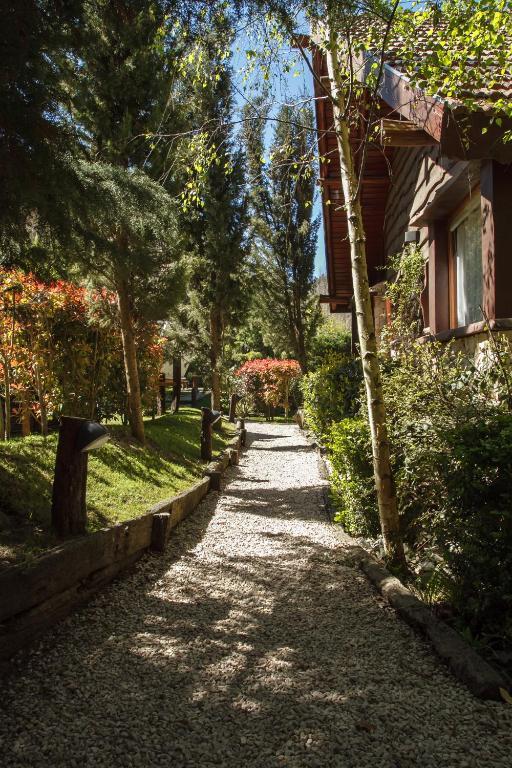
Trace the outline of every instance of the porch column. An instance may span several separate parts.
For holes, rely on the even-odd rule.
[[[512,259],[511,236],[512,219],[510,202],[512,198],[512,165],[504,165],[492,160],[484,160],[481,164],[480,184],[481,188],[482,238],[483,280],[483,304],[485,312],[489,319],[506,318],[512,317]]]

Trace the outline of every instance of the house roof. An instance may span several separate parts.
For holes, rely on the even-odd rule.
[[[384,59],[387,67],[392,69],[401,77],[410,81],[418,88],[428,90],[425,81],[425,65],[435,64],[438,79],[437,88],[430,88],[430,95],[438,98],[453,106],[470,101],[472,108],[492,110],[504,100],[512,99],[512,34],[503,31],[499,56],[497,51],[484,46],[476,55],[469,57],[460,35],[456,34],[443,19],[437,19],[432,15],[420,21],[415,21],[415,14],[409,14],[410,24],[409,30],[402,27],[392,28],[389,35]],[[366,40],[365,47],[368,52],[376,54],[385,31],[384,23],[373,24],[369,34],[367,25],[358,24],[359,28],[354,31],[354,36],[362,42]],[[412,49],[410,44],[412,36],[415,41]],[[447,87],[448,79],[452,88]],[[450,44],[445,44],[448,37]]]
[[[460,62],[458,90],[455,94],[443,93],[443,82],[435,93],[425,93],[420,64],[435,53],[439,42],[435,37],[436,28],[431,19],[414,28],[414,55],[407,55],[410,44],[398,34],[391,35],[387,46],[379,92],[380,100],[379,117],[409,120],[431,136],[438,145],[440,153],[448,157],[464,160],[490,158],[512,163],[512,141],[503,142],[503,132],[512,126],[512,121],[504,119],[501,125],[492,122],[490,111],[500,106],[500,99],[512,99],[512,43],[509,48],[510,65],[497,72],[497,57],[482,49],[478,61]],[[330,305],[331,311],[347,311],[353,293],[345,212],[342,205],[335,133],[333,129],[332,108],[323,88],[328,80],[325,57],[313,39],[313,68],[317,77],[315,83],[315,105],[320,155],[330,159],[320,167],[329,293],[321,299]],[[361,186],[361,199],[366,235],[367,258],[370,285],[381,278],[385,258],[383,233],[389,181],[388,166],[393,155],[390,148],[371,145]],[[357,36],[358,40],[366,39],[366,46],[353,56],[353,70],[360,81],[365,82],[378,50],[379,31],[374,25],[369,35],[367,24]],[[442,81],[442,67],[438,72]],[[357,144],[357,136],[351,138]]]

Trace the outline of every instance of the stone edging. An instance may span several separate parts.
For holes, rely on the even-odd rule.
[[[464,639],[461,635],[434,614],[427,605],[402,584],[400,580],[392,575],[378,559],[354,541],[348,548],[347,560],[364,572],[367,578],[389,603],[403,620],[427,638],[440,658],[446,663],[456,678],[463,682],[477,698],[504,701],[501,691],[508,692],[509,684],[506,679],[476,652]],[[321,447],[314,442],[310,445],[316,449],[321,468],[321,475],[328,480],[329,474],[325,457]],[[324,506],[332,523],[332,507],[326,488],[324,498]],[[337,527],[333,522],[334,531],[339,534]],[[343,536],[350,538],[344,531]]]
[[[0,662],[8,660],[13,654],[28,644],[76,607],[88,601],[92,595],[123,572],[131,568],[146,551],[163,552],[171,532],[185,517],[192,513],[210,490],[220,490],[220,476],[230,464],[237,464],[242,442],[239,434],[229,442],[217,461],[209,465],[204,472],[204,477],[182,493],[156,504],[144,515],[66,542],[30,562],[13,566],[0,573]],[[9,668],[4,662],[4,670]]]

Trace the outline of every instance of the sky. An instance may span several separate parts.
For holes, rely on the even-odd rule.
[[[291,51],[286,47],[279,51],[279,63],[271,64],[270,69],[271,91],[275,113],[281,104],[286,103],[304,102],[305,98],[311,98],[311,104],[313,108],[313,81],[311,73],[297,52]],[[246,50],[257,50],[259,42],[244,32],[238,35],[234,44],[233,51],[234,85],[237,105],[239,109],[259,91],[262,80],[262,72],[256,64],[253,72],[248,75]],[[324,234],[320,195],[316,193],[314,205],[314,215],[320,217],[320,222],[315,263],[315,277],[326,273]],[[271,143],[273,124],[269,122],[266,133],[267,148]],[[289,72],[285,72],[283,66],[284,60],[294,65]]]

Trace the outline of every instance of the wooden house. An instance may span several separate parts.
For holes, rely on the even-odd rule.
[[[387,257],[402,250],[405,241],[417,242],[426,254],[425,285],[422,297],[424,335],[443,340],[458,337],[470,352],[485,335],[484,317],[488,318],[491,329],[512,331],[512,233],[506,227],[512,223],[512,141],[503,138],[512,127],[507,121],[492,122],[493,102],[500,98],[512,99],[512,60],[508,75],[500,74],[497,84],[491,70],[488,89],[471,94],[477,108],[468,110],[461,104],[467,93],[449,101],[431,97],[411,85],[407,73],[400,70],[400,62],[391,45],[386,55],[379,92],[380,140],[370,145],[361,181],[361,198],[366,240],[369,281],[373,289],[377,331],[386,313],[379,296]],[[352,287],[347,226],[341,196],[335,134],[332,129],[332,106],[323,89],[328,82],[325,58],[313,44],[313,66],[315,74],[316,115],[320,156],[330,159],[320,165],[327,268],[328,292],[320,298],[334,312],[350,311]],[[353,131],[352,139],[357,166],[363,124]],[[361,54],[354,69],[364,83],[367,54]],[[417,39],[418,56],[424,41]]]

